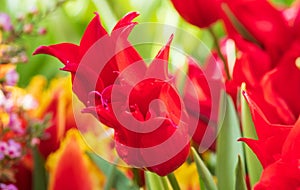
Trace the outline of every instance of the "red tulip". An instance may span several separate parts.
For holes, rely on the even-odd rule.
[[[64,70],[71,72],[73,80],[73,90],[79,98],[87,107],[84,111],[95,115],[101,122],[115,130],[114,140],[116,149],[121,158],[127,163],[131,165],[147,169],[163,176],[173,171],[181,165],[187,157],[189,152],[189,138],[187,126],[188,122],[186,113],[180,97],[174,87],[167,71],[168,65],[168,57],[170,45],[172,38],[168,42],[157,55],[148,68],[134,48],[127,40],[127,38],[132,28],[136,23],[130,22],[138,15],[135,13],[129,13],[119,21],[113,30],[112,34],[108,36],[102,26],[97,15],[89,25],[81,41],[80,46],[65,43],[51,46],[43,46],[37,49],[35,53],[44,53],[52,55],[61,60],[65,65]]]
[[[215,140],[217,130],[215,125],[216,125],[218,119],[218,115],[216,110],[219,108],[219,102],[222,86],[222,82],[223,78],[221,73],[217,74],[216,68],[216,62],[208,60],[206,67],[204,67],[202,71],[199,66],[191,59],[189,59],[187,75],[191,83],[186,82],[184,88],[184,100],[186,108],[191,120],[198,123],[196,129],[193,134],[192,138],[195,143],[203,148],[210,148],[214,149],[214,144],[212,145],[213,141],[208,140],[211,139]],[[193,93],[193,89],[195,89],[196,93]]]
[[[300,156],[297,150],[299,143],[300,105],[298,100],[300,92],[300,88],[299,84],[300,78],[300,70],[297,64],[300,54],[300,45],[299,41],[295,41],[278,62],[278,66],[266,73],[256,87],[244,93],[249,105],[258,138],[257,140],[245,138],[239,139],[246,143],[253,151],[259,159],[264,168],[263,174],[259,183],[254,189],[295,189],[299,188],[300,171],[299,160]]]
[[[204,28],[209,26],[215,22],[220,18],[220,10],[221,12],[220,5],[220,0],[207,0],[209,1],[201,0],[185,0],[187,1],[179,0],[171,0],[175,8],[182,17],[188,22],[192,24],[201,28]]]
[[[103,187],[105,181],[104,176],[100,171],[88,157],[85,153],[86,151],[90,151],[88,147],[85,143],[80,134],[80,132],[75,129],[70,129],[67,133],[65,138],[63,139],[59,149],[55,152],[49,156],[46,162],[47,169],[49,173],[49,181],[47,189],[52,190],[64,190],[68,189],[79,190],[83,189],[88,190],[99,189],[97,188]]]
[[[258,140],[243,139],[253,150],[257,155],[261,162],[265,167],[271,164],[277,160],[282,148],[283,143],[292,127],[296,122],[300,114],[300,104],[298,100],[298,96],[300,93],[300,88],[299,84],[300,78],[300,71],[296,64],[296,61],[300,55],[300,44],[296,41],[292,47],[284,54],[277,67],[266,74],[263,78],[260,83],[261,86],[257,86],[256,89],[249,90],[245,95],[251,109],[254,123],[258,137]]]
[[[126,39],[124,37],[120,38],[120,35],[124,35],[125,30],[137,24],[131,21],[138,15],[136,12],[132,12],[124,17],[116,24],[110,38],[101,24],[99,16],[97,13],[86,29],[79,45],[68,43],[64,43],[48,46],[42,46],[36,49],[33,54],[48,54],[58,58],[65,66],[61,69],[72,73],[72,80],[74,83],[74,78],[80,63],[87,52],[99,39],[104,38],[107,40],[107,52],[114,51],[115,55],[110,59],[109,64],[103,65],[96,65],[99,67],[103,67],[103,69],[98,80],[98,74],[92,68],[86,68],[83,73],[77,73],[77,77],[85,78],[84,83],[73,86],[73,90],[81,101],[86,105],[88,98],[88,93],[95,90],[95,86],[97,91],[101,91],[107,86],[112,84],[117,77],[117,73],[130,64],[141,60],[141,58],[135,50],[130,46],[126,40],[118,43],[126,48],[121,52],[116,52],[116,40]],[[91,81],[97,81],[96,86]],[[124,56],[124,54],[131,55],[133,56]],[[106,55],[104,51],[102,55]],[[122,62],[117,60],[122,59]],[[81,66],[85,67],[85,65]]]
[[[260,180],[258,184],[253,188],[256,190],[267,190],[276,189],[280,190],[289,189],[300,189],[300,165],[299,161],[300,157],[299,151],[300,143],[300,118],[288,135],[284,142],[283,147],[281,151],[281,155],[280,159],[269,166],[264,170]]]
[[[247,89],[251,91],[253,89],[257,88],[260,82],[266,73],[273,69],[275,65],[271,60],[271,57],[267,53],[267,52],[263,50],[256,45],[252,43],[245,40],[238,36],[235,40],[238,51],[238,55],[235,62],[233,69],[232,76],[231,80],[226,81],[226,90],[236,101],[237,97],[238,89],[242,83],[246,83]]]
[[[279,62],[278,66],[266,74],[263,78],[260,85],[261,87],[254,91],[253,89],[253,97],[255,101],[262,110],[268,120],[272,123],[292,125],[295,123],[300,113],[300,103],[298,100],[298,96],[300,93],[300,87],[299,83],[300,79],[300,70],[297,64],[298,57],[300,56],[300,45],[299,41],[295,41],[295,42],[285,54],[284,54]]]
[[[246,0],[234,1],[224,0],[230,10],[237,19],[264,50],[266,50],[272,57],[272,61],[276,61],[279,56],[288,48],[290,44],[293,39],[292,30],[289,26],[281,11],[272,6],[271,3],[266,0]],[[235,36],[240,32],[236,28],[228,18],[227,16],[222,16],[228,33],[231,38],[235,39]]]
[[[283,146],[283,143],[291,130],[293,126],[282,125],[276,124],[271,124],[266,118],[262,111],[250,97],[245,91],[244,94],[245,97],[248,102],[252,115],[253,120],[258,138],[258,140],[251,139],[245,138],[241,138],[240,140],[246,143],[252,150],[256,155],[260,161],[264,168],[265,168],[276,161],[280,158],[281,150]]]

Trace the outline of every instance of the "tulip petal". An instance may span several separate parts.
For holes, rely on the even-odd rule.
[[[170,45],[173,39],[174,35],[172,34],[169,39],[166,45],[163,47],[161,49],[158,53],[155,58],[150,65],[147,71],[146,76],[147,77],[155,78],[163,80],[167,80],[169,78],[168,75],[168,63],[169,55]]]
[[[179,0],[172,0],[172,2],[175,8],[182,17],[187,21],[192,24],[201,28],[203,28],[207,27],[219,19],[220,13],[220,4],[219,0],[212,0],[208,2],[209,1],[201,0],[189,0],[185,1]]]
[[[49,46],[41,46],[34,51],[33,55],[40,54],[46,54],[51,55],[59,59],[63,64],[69,68],[68,70],[74,72],[76,71],[76,69],[73,65],[77,66],[79,63],[80,59],[78,54],[79,52],[79,48],[77,45],[69,43],[60,43],[62,44],[57,44]]]
[[[48,159],[46,164],[50,170],[50,178],[49,189],[52,190],[67,190],[65,189],[79,190],[83,189],[87,190],[91,190],[101,186],[101,183],[103,186],[103,176],[90,161],[85,153],[86,150],[88,149],[77,130],[70,130],[67,134],[66,139],[63,141],[59,150],[53,154],[50,155]]]
[[[95,13],[95,17],[93,19],[89,24],[87,27],[83,36],[80,43],[80,55],[83,56],[92,45],[103,36],[107,35],[107,33],[101,23],[99,14],[97,13]]]
[[[113,29],[113,31],[121,28],[127,26],[134,24],[136,24],[136,22],[132,22],[132,20],[138,16],[139,16],[139,13],[137,12],[131,12],[127,13],[121,20],[120,19]]]
[[[283,52],[286,51],[292,40],[292,31],[289,27],[287,22],[284,18],[282,13],[273,6],[269,1],[261,0],[249,0],[233,1],[227,0],[225,1],[230,8],[233,13],[238,19],[245,28],[259,41],[272,57],[272,61],[276,61]],[[230,37],[235,37],[237,33],[225,16],[224,19],[226,28],[227,28]],[[260,7],[262,11],[258,11],[257,7]],[[285,36],[284,38],[281,36]]]

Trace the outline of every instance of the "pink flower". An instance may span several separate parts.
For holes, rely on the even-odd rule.
[[[5,81],[7,85],[11,86],[15,86],[17,83],[19,79],[19,75],[16,71],[15,69],[12,69],[8,71],[5,76]]]
[[[5,32],[6,31],[10,31],[14,28],[13,27],[11,23],[10,17],[6,14],[4,13],[0,13],[0,29],[3,28]]]

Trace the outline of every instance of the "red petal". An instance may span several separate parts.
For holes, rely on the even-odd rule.
[[[99,14],[97,13],[95,13],[96,15],[87,27],[83,36],[80,43],[80,55],[83,56],[92,45],[98,40],[105,35],[107,35],[107,33],[101,23]]]
[[[79,48],[77,45],[69,43],[60,43],[62,44],[57,44],[49,46],[41,46],[34,51],[33,55],[40,54],[46,54],[51,55],[59,59],[63,64],[67,66],[70,65],[78,65],[80,61],[81,58],[79,56]]]
[[[189,0],[185,1],[181,0],[172,0],[172,2],[174,6],[179,13],[184,19],[192,24],[197,26],[201,28],[207,27],[219,19],[220,11],[220,4],[219,0],[212,0],[208,1],[204,0]]]
[[[150,65],[147,71],[146,76],[148,78],[155,78],[163,80],[167,80],[169,78],[168,75],[168,64],[170,45],[171,43],[174,35],[171,35],[166,45],[163,47],[161,49],[158,53],[155,58]]]
[[[228,0],[227,3],[233,13],[236,17],[247,30],[252,34],[254,38],[258,40],[268,52],[272,55],[273,61],[277,61],[283,52],[285,52],[288,47],[293,39],[292,31],[288,25],[287,21],[284,18],[282,12],[276,9],[269,1],[263,0],[242,0],[236,1]],[[231,38],[233,38],[238,34],[232,25],[225,16],[224,19],[226,27]],[[257,9],[258,6],[261,9]]]
[[[64,149],[60,158],[56,164],[58,164],[53,172],[52,178],[50,184],[51,189],[60,190],[64,190],[69,189],[78,190],[82,189],[91,190],[92,188],[91,176],[89,175],[89,171],[86,163],[84,159],[82,150],[81,150],[79,145],[74,136],[71,136],[70,140]]]
[[[268,165],[274,161],[271,156],[267,154],[267,153],[261,145],[259,141],[251,139],[245,138],[240,138],[239,141],[242,141],[248,145],[256,155],[257,157],[260,161],[263,166],[263,167],[267,167]]]
[[[279,160],[265,169],[258,184],[255,185],[254,190],[274,190],[272,189],[280,190],[284,190],[288,189],[292,190],[298,190],[300,186],[300,172],[298,167],[299,166],[284,162],[281,160]]]
[[[139,13],[135,12],[129,12],[131,13],[127,13],[121,20],[120,19],[113,29],[113,31],[119,29],[123,27],[125,27],[129,25],[136,24],[136,22],[132,22],[132,20],[138,16],[139,16]]]
[[[299,102],[300,87],[299,83],[300,79],[300,69],[296,65],[296,61],[300,54],[300,45],[299,41],[295,41],[295,42],[282,57],[277,67],[273,70],[265,75],[261,83],[262,88],[264,89],[263,92],[265,101],[273,107],[273,111],[274,113],[272,119],[275,120],[275,119],[280,121],[280,123],[293,125],[295,123],[299,115],[300,111],[300,100]],[[265,110],[269,112],[271,110]]]
[[[283,159],[291,161],[292,160],[299,160],[300,158],[300,154],[299,150],[300,146],[300,115],[298,119],[298,120],[293,128],[289,134],[283,146],[282,152],[283,156]]]
[[[255,87],[260,81],[265,74],[273,68],[275,62],[271,62],[270,56],[264,51],[256,45],[252,43],[250,43],[246,41],[241,38],[237,38],[236,43],[238,47],[241,52],[242,53],[240,58],[238,58],[234,67],[233,74],[233,79],[238,85],[239,86],[244,82],[246,82],[247,86],[247,90],[248,89]]]
[[[148,170],[156,173],[161,176],[165,176],[172,172],[182,165],[185,161],[187,158],[189,154],[190,144],[188,144],[175,156],[166,162],[163,163],[158,165],[149,167],[147,168]]]
[[[284,125],[276,124],[271,124],[266,118],[262,111],[251,98],[248,94],[248,93],[244,91],[243,94],[246,99],[251,111],[252,116],[254,124],[255,125],[257,134],[260,139],[268,138],[269,137],[278,133],[279,131],[287,133],[290,131],[293,126]]]

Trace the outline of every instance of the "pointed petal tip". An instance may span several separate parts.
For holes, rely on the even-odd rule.
[[[134,11],[127,13],[124,17],[125,19],[125,17],[129,19],[130,18],[132,20],[138,16],[140,15],[140,13],[135,11]]]
[[[48,47],[46,46],[39,46],[32,54],[32,55],[43,54],[47,53],[48,51]]]
[[[130,12],[128,13],[121,18],[117,23],[113,29],[113,31],[119,29],[123,27],[129,26],[133,26],[139,23],[135,22],[132,22],[132,20],[136,18],[138,15],[139,17],[139,13],[137,12]]]
[[[174,34],[172,34],[169,38],[166,44],[161,48],[156,57],[156,59],[159,59],[168,60],[169,54],[169,52],[170,46],[174,37]]]
[[[69,71],[65,65],[64,67],[60,68],[59,69],[59,70],[64,71]]]
[[[248,139],[246,138],[240,138],[238,139],[236,140],[240,142],[244,142]]]
[[[167,44],[169,47],[172,42],[174,38],[174,34],[172,33],[168,40]]]

